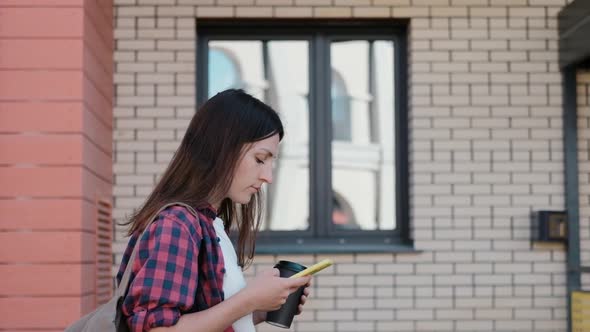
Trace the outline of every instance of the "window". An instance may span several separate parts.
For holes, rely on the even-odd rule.
[[[331,97],[332,126],[333,140],[351,141],[351,130],[350,97],[347,92],[346,83],[340,74],[333,69],[332,72]]]
[[[216,74],[210,77],[208,87],[208,97],[212,96],[219,91],[230,88],[240,88],[242,80],[241,77],[240,68],[237,62],[229,51],[222,48],[217,48],[212,44],[209,53],[209,65],[208,72]]]
[[[242,88],[274,107],[280,113],[287,134],[280,146],[280,156],[275,166],[273,184],[264,187],[265,201],[264,219],[257,247],[262,250],[302,252],[309,251],[380,251],[397,250],[396,245],[409,243],[408,210],[406,68],[405,24],[391,21],[320,22],[247,20],[239,22],[231,21],[197,20],[197,94],[198,104],[222,90],[232,87]]]

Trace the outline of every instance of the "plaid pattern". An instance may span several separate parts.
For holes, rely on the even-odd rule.
[[[139,251],[133,266],[129,288],[123,304],[123,313],[132,332],[147,331],[155,327],[175,325],[182,314],[205,310],[223,301],[223,277],[225,270],[221,248],[213,224],[216,214],[211,208],[197,209],[198,219],[183,206],[172,206],[160,213],[145,234],[139,241]],[[139,235],[132,234],[125,252],[117,276],[119,283]],[[231,326],[225,332],[234,332]]]

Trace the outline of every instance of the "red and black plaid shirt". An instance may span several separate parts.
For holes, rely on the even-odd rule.
[[[223,301],[223,276],[225,272],[223,257],[217,236],[213,224],[216,214],[211,208],[197,209],[198,219],[183,206],[172,206],[160,213],[139,242],[139,250],[133,266],[128,292],[123,303],[123,310],[130,330],[135,332],[146,331],[156,327],[175,325],[182,314],[205,310]],[[130,239],[124,254],[117,277],[119,283],[138,237],[137,232]],[[233,331],[230,325],[226,331]]]

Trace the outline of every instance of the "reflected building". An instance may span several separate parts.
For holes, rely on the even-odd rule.
[[[330,48],[331,78],[331,96],[330,111],[332,127],[332,223],[335,229],[346,230],[395,230],[395,188],[394,59],[393,41],[344,40],[332,42]],[[313,141],[310,136],[309,77],[309,41],[248,41],[218,40],[209,42],[208,77],[208,98],[227,88],[241,88],[269,104],[279,112],[285,126],[286,135],[280,146],[280,157],[275,164],[273,185],[265,186],[265,215],[263,230],[284,231],[309,229],[310,171],[310,145]]]

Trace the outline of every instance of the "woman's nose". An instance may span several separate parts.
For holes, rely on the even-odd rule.
[[[264,167],[264,168],[261,174],[260,179],[265,182],[269,184],[271,184],[273,179],[272,170],[272,166],[269,165],[268,167]]]

